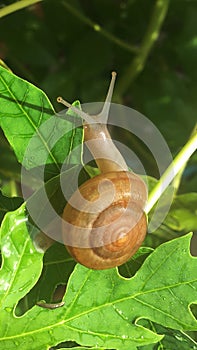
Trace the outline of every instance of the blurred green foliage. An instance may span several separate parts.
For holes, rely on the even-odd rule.
[[[56,103],[57,96],[61,95],[71,102],[79,99],[83,103],[103,100],[107,89],[111,71],[116,70],[118,74],[116,86],[118,92],[119,83],[127,73],[130,66],[140,49],[151,20],[156,0],[66,0],[45,0],[32,6],[0,18],[0,57],[15,74],[31,82],[46,92],[57,111],[63,108]],[[167,14],[156,41],[149,53],[143,69],[120,96],[115,92],[114,102],[120,102],[136,109],[152,120],[164,136],[174,156],[178,153],[188,139],[196,122],[197,98],[197,0],[170,0]],[[0,152],[1,158],[0,167],[1,205],[7,209],[1,212],[2,217],[9,210],[13,209],[21,203],[21,198],[13,200],[4,196],[13,196],[20,192],[20,167],[12,150],[2,132],[0,132]],[[178,198],[166,221],[169,231],[167,236],[165,227],[160,228],[160,236],[170,237],[173,231],[190,230],[190,226],[195,217],[196,195],[187,194]],[[123,138],[126,142],[142,160],[148,175],[157,176],[157,167],[149,151],[130,135],[116,135],[116,130],[112,130],[116,137]],[[184,172],[180,189],[182,193],[196,190],[197,180],[197,155],[193,154]],[[30,296],[33,304],[45,281],[50,278],[51,271],[57,268],[47,269],[45,265],[44,274]],[[55,284],[63,281],[62,275],[57,275],[57,280],[52,281],[47,290],[42,289],[41,297],[47,299],[46,295],[51,297]],[[136,270],[149,252],[147,251],[137,259],[132,267]],[[174,335],[168,331],[166,339],[166,347],[174,341]],[[0,10],[5,6],[13,3],[13,1],[0,1]],[[53,249],[46,256],[45,264],[53,258]],[[184,348],[188,349],[192,346],[189,342],[182,339],[186,343]],[[177,203],[184,207],[185,218]],[[22,300],[20,306],[25,309],[26,300]],[[158,332],[166,333],[159,325]],[[178,225],[183,219],[185,226]],[[174,221],[175,214],[179,218]],[[153,236],[149,235],[149,241]]]
[[[83,103],[103,100],[107,87],[111,71],[115,69],[118,73],[117,84],[118,89],[119,80],[123,77],[136,54],[133,50],[139,49],[147,30],[151,18],[155,0],[90,0],[59,1],[46,0],[4,17],[0,21],[0,56],[12,70],[16,74],[28,80],[46,92],[57,110],[61,110],[56,101],[57,96],[61,95],[71,102],[78,99]],[[169,2],[169,8],[157,40],[147,58],[144,69],[118,99],[123,103],[138,110],[154,122],[166,139],[174,156],[180,150],[187,140],[196,122],[197,97],[197,1],[183,0],[174,0]],[[197,183],[197,157],[195,154],[190,161],[183,177],[181,192],[194,191]],[[146,166],[148,174],[157,176],[157,170],[148,157],[139,151],[139,155]],[[100,30],[99,26],[116,39],[120,39],[129,46],[131,50],[104,36]],[[13,2],[6,0],[6,5]],[[5,2],[1,1],[0,5],[4,6]],[[132,146],[132,138],[128,143]],[[138,144],[134,150],[138,152]]]

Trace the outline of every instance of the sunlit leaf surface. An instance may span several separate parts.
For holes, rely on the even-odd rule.
[[[118,274],[116,268],[104,271],[93,271],[81,266],[77,265],[69,280],[64,298],[65,305],[55,310],[48,310],[35,305],[21,317],[15,318],[15,307],[17,303],[32,287],[36,282],[41,271],[42,261],[42,254],[36,252],[29,235],[26,226],[25,208],[22,207],[15,212],[6,215],[1,231],[2,256],[3,260],[1,272],[1,325],[2,323],[0,342],[2,349],[14,349],[17,345],[21,349],[27,349],[27,344],[31,342],[31,349],[46,349],[50,346],[69,340],[73,340],[84,346],[95,346],[107,348],[126,349],[158,342],[163,337],[140,325],[140,319],[147,319],[174,329],[193,330],[197,329],[197,323],[188,306],[197,300],[196,277],[196,259],[192,257],[189,252],[190,234],[162,245],[150,254],[133,278],[125,279]]]

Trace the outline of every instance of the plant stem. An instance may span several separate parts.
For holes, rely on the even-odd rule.
[[[66,7],[67,10],[84,23],[88,25],[90,27],[95,31],[99,33],[110,41],[121,47],[126,50],[133,53],[137,53],[139,49],[138,48],[138,47],[130,45],[127,43],[118,38],[103,28],[97,23],[94,22],[89,18],[84,15],[75,8],[68,3],[67,1],[63,1],[62,3],[64,7]]]
[[[1,58],[0,61],[0,65],[11,72],[11,70]]]
[[[10,14],[26,7],[34,4],[38,2],[42,1],[44,0],[21,0],[14,3],[4,7],[0,9],[0,18],[1,18]]]
[[[181,169],[180,170],[176,177],[175,177],[173,182],[173,186],[176,192],[178,191],[182,177],[184,171],[187,165],[187,162],[185,162],[185,163]],[[196,131],[197,133],[197,124],[196,124],[191,134],[190,138],[190,140],[192,136],[195,135]]]
[[[190,335],[185,332],[181,330],[180,332],[192,342],[196,345],[197,345],[196,340],[195,342],[195,338],[194,340]],[[194,348],[195,348],[195,347],[194,346]]]
[[[18,195],[17,186],[15,180],[12,179],[10,182],[10,186],[11,196],[14,197]]]
[[[175,158],[174,160],[167,169],[161,177],[157,184],[154,188],[152,192],[151,192],[146,206],[145,211],[148,214],[162,194],[178,173],[187,162],[191,156],[195,151],[197,148],[197,131],[189,140]]]
[[[136,57],[132,61],[129,66],[125,70],[125,72],[117,84],[116,92],[117,98],[122,96],[136,77],[143,69],[145,65],[148,56],[155,42],[158,38],[160,31],[162,25],[168,10],[170,0],[157,0],[154,6],[151,18],[146,32],[144,37],[142,41],[141,47]]]

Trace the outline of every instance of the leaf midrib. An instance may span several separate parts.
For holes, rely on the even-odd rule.
[[[26,241],[23,247],[23,249],[19,257],[18,263],[17,265],[17,269],[16,269],[14,274],[13,274],[9,284],[9,287],[6,291],[0,302],[0,310],[2,306],[4,300],[6,300],[7,296],[8,295],[10,290],[12,287],[17,274],[18,270],[20,270],[20,265],[22,260],[24,256],[24,251],[26,250],[27,242],[28,244],[28,239],[26,239]],[[4,255],[3,257],[3,261],[1,269],[3,270],[4,264],[5,264]]]
[[[170,289],[177,287],[181,285],[190,284],[193,282],[196,282],[197,279],[189,281],[183,283],[183,282],[178,283],[146,291],[141,291],[131,296],[131,295],[120,299],[114,300],[110,302],[92,308],[72,317],[49,326],[42,328],[42,331],[50,329],[70,322],[87,314],[112,305],[120,303],[124,301],[128,301],[132,299],[136,299],[137,303],[138,302],[144,303],[145,302],[136,298],[140,296],[151,293],[160,292],[163,290]],[[86,277],[81,285],[81,286],[71,304],[67,310],[65,316],[75,303],[81,292],[89,276],[93,271],[91,269],[86,275]],[[27,332],[22,335],[11,336],[11,338],[5,338],[8,339],[17,338],[25,335],[26,336],[33,333],[37,333],[41,330],[40,329],[32,331],[28,332]],[[159,266],[163,265],[166,260],[173,254],[176,249],[177,251],[177,246],[175,250],[174,248],[168,255],[166,255],[165,259],[161,261],[160,265],[157,267],[156,271],[158,270]],[[171,315],[168,315],[170,318],[177,321],[178,320]],[[151,308],[155,308],[152,304],[146,304]],[[166,312],[159,310],[161,312],[165,314],[166,316]],[[146,281],[146,282],[150,279],[150,275],[149,277]],[[151,277],[153,274],[152,272]],[[68,324],[67,327],[69,327]]]
[[[55,158],[53,154],[49,148],[47,144],[39,131],[39,130],[33,122],[29,116],[26,111],[22,106],[22,104],[18,103],[18,101],[14,94],[12,92],[7,83],[0,74],[0,78],[2,82],[6,88],[8,92],[13,99],[16,103],[18,107],[26,117],[28,121],[31,125],[36,133],[37,133],[41,140],[43,144],[46,148],[48,152],[48,153],[56,166],[59,171],[60,169],[58,163]],[[29,88],[27,85],[26,96],[29,92]],[[42,115],[43,111],[43,109],[41,113]],[[41,107],[43,107],[42,105]]]
[[[160,288],[155,289],[144,292],[136,293],[136,294],[132,296],[128,296],[119,300],[113,300],[112,302],[106,303],[85,311],[66,320],[61,321],[52,325],[47,326],[40,329],[40,328],[36,330],[30,331],[16,335],[4,338],[0,338],[0,341],[3,340],[13,339],[31,335],[34,334],[52,329],[53,328],[58,327],[64,324],[65,326],[69,328],[73,328],[71,326],[67,325],[66,324],[89,313],[96,311],[103,308],[104,307],[112,306],[114,304],[120,303],[124,301],[127,301],[131,299],[135,299],[139,302],[143,303],[143,301],[137,299],[136,297],[142,295],[154,292],[172,288],[176,287],[180,285],[187,284],[194,282],[196,282],[196,278],[195,280],[188,281],[183,283],[174,284]],[[177,321],[178,320],[171,315],[168,315],[173,320]],[[167,313],[162,311],[163,310],[158,310],[166,315],[168,314]],[[146,304],[151,308],[153,308],[154,307],[150,304]],[[43,312],[48,312],[47,310],[43,310]],[[186,327],[189,324],[185,324]],[[78,331],[80,330],[75,330]]]

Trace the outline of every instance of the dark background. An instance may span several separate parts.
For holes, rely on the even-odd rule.
[[[51,100],[56,110],[63,109],[56,102],[57,96],[62,95],[70,102],[79,99],[82,103],[97,101],[102,101],[106,92],[112,70],[117,70],[117,90],[119,81],[125,74],[135,54],[107,38],[100,32],[93,29],[92,23],[97,23],[109,33],[131,46],[139,47],[147,31],[148,25],[152,15],[155,0],[103,0],[59,1],[46,0],[37,4],[4,17],[0,19],[0,56],[13,72],[44,90]],[[188,140],[197,119],[197,29],[197,1],[183,0],[170,1],[169,9],[160,32],[159,37],[149,54],[143,70],[120,96],[115,96],[114,102],[118,101],[136,109],[154,122],[165,138],[174,157]],[[180,192],[195,191],[197,182],[197,156],[193,155],[183,176]],[[132,142],[132,137],[127,141],[144,163],[148,174],[157,177],[157,168],[149,152],[145,152],[139,141]],[[1,145],[7,144],[1,135]],[[7,5],[13,1],[5,1]],[[2,0],[1,7],[5,4]],[[9,169],[9,158],[7,162]],[[69,10],[67,4],[71,6]]]

